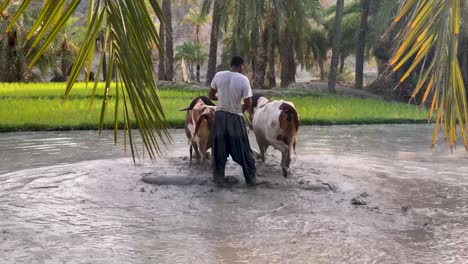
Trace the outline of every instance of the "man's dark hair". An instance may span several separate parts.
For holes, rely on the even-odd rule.
[[[233,57],[232,57],[230,66],[232,67],[235,66],[233,67],[238,67],[244,64],[244,61],[242,57],[240,56],[235,56]]]

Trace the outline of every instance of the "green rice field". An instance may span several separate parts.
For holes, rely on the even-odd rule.
[[[15,131],[60,130],[97,129],[100,113],[100,109],[103,90],[103,85],[98,86],[95,103],[90,107],[90,100],[92,93],[92,84],[89,88],[83,83],[76,84],[67,100],[63,102],[63,96],[65,85],[61,83],[16,83],[8,84],[0,83],[0,132]],[[270,99],[281,99],[293,102],[299,114],[302,125],[378,124],[389,123],[415,123],[426,122],[428,114],[425,109],[407,104],[368,99],[363,99],[323,94],[313,94],[304,96],[297,96],[287,95],[281,98],[277,95]],[[178,110],[186,107],[194,97],[207,94],[209,89],[186,89],[175,87],[167,87],[159,89],[159,94],[165,111],[167,122],[171,128],[183,128],[185,113]],[[106,120],[107,128],[113,128],[115,90],[111,89],[111,95],[109,109]],[[120,112],[119,121],[123,116]]]

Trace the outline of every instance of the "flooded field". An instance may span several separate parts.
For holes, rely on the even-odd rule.
[[[156,162],[145,160],[134,166],[130,158],[124,156],[122,146],[114,146],[111,133],[98,140],[97,132],[64,132],[0,133],[0,263],[468,263],[468,154],[461,148],[451,154],[444,145],[433,150],[429,148],[432,127],[423,125],[381,125],[373,126],[301,127],[296,158],[292,161],[292,176],[286,179],[281,176],[279,152],[270,150],[266,163],[258,163],[259,178],[269,183],[255,188],[246,187],[239,167],[230,162],[226,175],[238,178],[240,182],[229,188],[218,189],[212,184],[210,170],[207,166],[195,165],[189,168],[187,141],[182,130],[172,131],[174,142]],[[143,177],[159,179],[157,185],[142,182]]]

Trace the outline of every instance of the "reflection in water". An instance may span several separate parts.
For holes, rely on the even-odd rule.
[[[268,156],[266,164],[258,164],[259,175],[271,184],[251,190],[242,183],[231,188],[217,189],[211,184],[209,169],[198,166],[188,167],[188,147],[182,131],[174,131],[174,144],[165,156],[154,163],[146,161],[134,166],[128,157],[124,157],[122,147],[113,145],[111,133],[98,140],[97,132],[0,133],[0,256],[3,263],[284,263],[468,263],[468,155],[462,150],[450,154],[444,145],[432,150],[428,147],[431,130],[428,126],[396,125],[373,126],[301,127],[297,155],[292,166],[293,177],[284,180],[279,167],[279,153]],[[149,185],[140,180],[147,175],[189,179],[189,185]],[[227,174],[242,179],[240,169],[231,163]],[[354,197],[364,200],[364,205],[351,205]]]

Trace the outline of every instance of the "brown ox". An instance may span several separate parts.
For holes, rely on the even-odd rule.
[[[255,134],[258,145],[260,149],[260,155],[263,161],[265,161],[265,154],[269,145],[282,152],[281,165],[284,177],[287,177],[291,160],[291,150],[295,151],[295,147],[297,139],[297,134],[299,126],[299,119],[298,114],[294,107],[293,103],[280,100],[270,101],[266,98],[262,96],[254,96],[252,100],[252,109],[251,113],[252,127]]]
[[[195,157],[198,162],[204,163],[208,155],[208,151],[212,145],[212,129],[214,121],[215,106],[211,100],[204,96],[196,97],[191,103],[190,106],[180,111],[187,111],[185,125],[185,131],[190,144],[190,166],[192,162],[192,151],[195,150]]]

